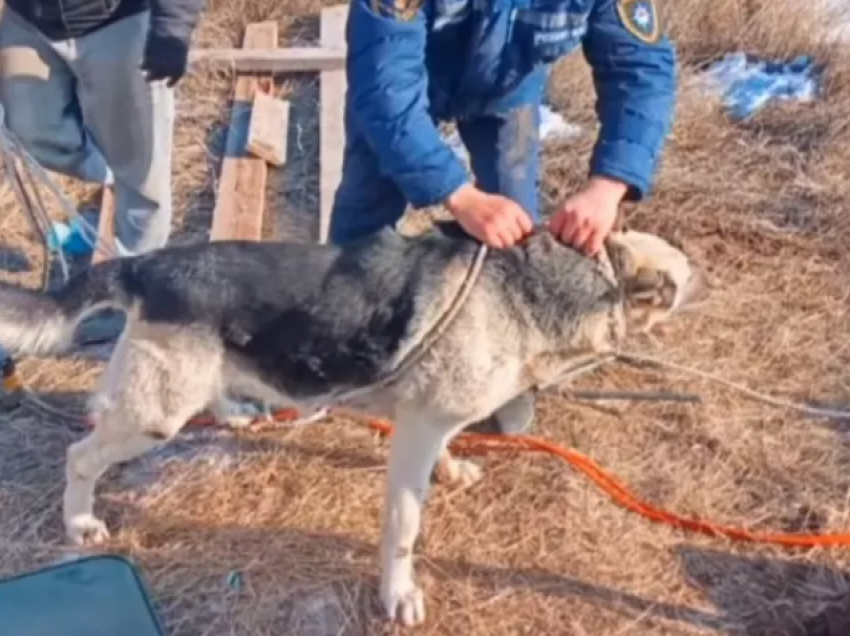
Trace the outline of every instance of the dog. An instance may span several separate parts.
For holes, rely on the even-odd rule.
[[[466,427],[511,407],[536,388],[554,384],[578,362],[613,351],[628,333],[646,330],[706,295],[706,275],[682,251],[658,236],[627,229],[613,233],[606,242],[607,269],[541,230],[513,248],[487,251],[472,281],[468,281],[483,247],[451,222],[413,238],[389,229],[347,246],[230,241],[166,248],[148,254],[102,262],[73,278],[62,288],[47,294],[0,284],[0,346],[17,355],[55,355],[69,348],[77,323],[103,307],[123,308],[128,319],[90,405],[93,432],[68,448],[62,513],[67,534],[74,543],[94,544],[108,539],[108,529],[93,513],[96,480],[109,466],[138,457],[173,438],[190,418],[205,408],[225,417],[229,394],[313,412],[330,405],[393,421],[381,543],[380,599],[389,619],[411,626],[425,620],[424,595],[415,582],[412,559],[426,493],[437,462],[455,480],[470,481],[478,477],[477,466],[450,458],[446,449],[451,439]],[[423,349],[438,324],[442,333]],[[471,284],[459,304],[464,281]]]

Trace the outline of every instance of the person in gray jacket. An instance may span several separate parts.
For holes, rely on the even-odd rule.
[[[115,234],[120,254],[140,253],[164,246],[170,234],[172,210],[171,175],[172,135],[175,109],[173,87],[186,72],[190,40],[204,4],[203,0],[5,0],[0,19],[0,100],[6,112],[6,124],[44,168],[86,181],[115,187]],[[90,331],[88,340],[114,337],[120,330],[122,321],[108,320]]]

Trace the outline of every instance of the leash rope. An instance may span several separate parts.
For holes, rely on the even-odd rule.
[[[397,380],[427,353],[438,339],[442,336],[460,312],[479,278],[488,252],[487,244],[481,243],[477,249],[473,260],[467,269],[467,273],[458,291],[454,296],[449,306],[443,314],[439,316],[435,322],[419,342],[415,344],[397,366],[377,381],[367,386],[347,391],[340,395],[335,396],[331,401],[341,403],[366,393],[383,388]]]
[[[686,517],[653,505],[638,497],[620,480],[591,458],[578,451],[532,436],[507,436],[472,433],[461,433],[449,444],[449,449],[457,455],[480,456],[496,453],[532,453],[549,455],[560,459],[592,481],[617,505],[650,521],[688,532],[737,541],[793,548],[805,548],[850,546],[850,533],[814,534],[752,531],[744,528],[715,523],[696,517]],[[850,411],[814,408],[773,397],[691,367],[640,354],[619,354],[610,358],[654,364],[696,376],[707,381],[716,382],[767,405],[794,410],[818,417],[850,418]],[[372,430],[385,437],[390,437],[393,432],[393,424],[379,419],[366,419],[365,423]],[[300,414],[295,409],[283,409],[271,413],[271,420],[277,423],[294,422],[300,420]],[[212,426],[218,422],[211,416],[203,414],[189,420],[188,425],[194,427]],[[253,428],[258,423],[267,422],[269,418],[257,417],[250,424]],[[88,429],[93,424],[84,418],[79,418]]]
[[[619,353],[618,358],[627,362],[653,365],[688,374],[732,389],[755,400],[777,408],[796,411],[810,416],[837,419],[850,419],[850,409],[844,410],[814,407],[779,398],[759,392],[743,385],[732,382],[714,374],[645,354]]]
[[[594,460],[580,452],[533,436],[506,436],[471,433],[461,433],[449,444],[449,450],[457,455],[472,456],[483,456],[495,453],[532,453],[549,455],[560,459],[588,478],[621,507],[650,521],[681,530],[717,538],[725,538],[736,541],[796,548],[850,546],[850,533],[818,534],[801,533],[761,532],[715,523],[695,517],[685,517],[646,502],[632,492],[624,483]],[[385,437],[391,437],[394,429],[391,423],[376,419],[366,419],[365,423],[372,430]],[[278,423],[291,422],[299,419],[299,413],[292,409],[283,409],[272,414],[272,420]],[[196,427],[216,425],[216,420],[210,416],[201,415],[190,420],[189,424]],[[84,419],[86,426],[90,427],[91,423]]]

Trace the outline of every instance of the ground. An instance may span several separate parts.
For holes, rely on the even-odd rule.
[[[850,47],[828,41],[829,22],[792,0],[684,0],[664,4],[666,22],[677,41],[683,69],[677,119],[652,200],[628,211],[630,224],[674,237],[708,269],[715,289],[708,303],[659,334],[653,353],[789,399],[838,405],[850,402],[848,284],[850,280]],[[555,459],[527,456],[487,458],[485,479],[467,491],[436,487],[427,510],[418,566],[428,602],[429,622],[416,633],[494,636],[498,634],[832,636],[850,632],[850,557],[846,549],[789,550],[736,543],[673,531],[618,508],[596,487]],[[98,505],[117,532],[106,549],[129,556],[142,567],[172,636],[243,634],[356,635],[385,633],[376,597],[378,532],[387,449],[356,422],[337,419],[302,429],[238,434],[218,430],[186,435],[165,451],[112,470],[102,482]],[[766,406],[717,385],[672,371],[608,369],[582,382],[583,387],[675,390],[700,394],[702,404],[640,403],[586,404],[551,396],[541,404],[536,434],[580,450],[603,464],[655,505],[729,524],[767,530],[838,532],[850,527],[850,425]],[[0,575],[17,573],[74,554],[63,542],[59,512],[65,447],[83,433],[72,420],[25,405],[0,413]],[[827,65],[823,102],[770,107],[745,123],[734,123],[691,82],[698,66],[742,47],[747,52],[786,57],[809,52]],[[182,84],[176,155],[177,240],[202,240],[209,225],[231,79],[228,74],[194,73]],[[317,80],[303,78],[279,83],[294,102],[289,167],[271,175],[269,207],[308,219],[318,208]],[[196,39],[199,46],[236,45],[245,22],[278,18],[286,45],[316,41],[318,4],[310,0],[211,0]],[[101,364],[83,359],[27,360],[21,366],[25,378],[48,404],[78,413]],[[0,276],[38,285],[39,254],[7,188],[0,191],[0,235],[9,255]],[[560,63],[552,79],[550,103],[571,121],[593,128],[593,94],[587,69],[579,53]],[[547,146],[543,197],[550,208],[581,183],[593,136]],[[86,190],[61,181],[79,201]],[[268,233],[294,230],[277,221]]]

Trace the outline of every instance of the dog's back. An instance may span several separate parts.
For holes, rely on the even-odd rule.
[[[109,261],[84,272],[63,289],[47,294],[0,285],[0,346],[19,353],[47,354],[61,349],[71,337],[75,324],[92,310],[107,304],[133,310],[138,320],[151,324],[186,325],[218,335],[229,352],[249,362],[263,378],[292,395],[321,393],[333,386],[358,386],[372,382],[385,371],[420,328],[419,324],[439,302],[449,264],[472,259],[477,245],[464,236],[438,232],[416,239],[406,238],[389,229],[343,248],[328,245],[226,241],[170,248],[132,258]]]
[[[446,298],[446,273],[451,264],[460,262],[459,271],[473,258],[477,244],[437,233],[417,239],[406,238],[388,229],[344,249],[310,246],[268,246],[250,250],[250,261],[240,256],[240,248],[207,253],[209,271],[199,286],[195,275],[190,283],[196,296],[199,289],[216,287],[211,297],[194,299],[196,306],[182,308],[181,313],[221,330],[221,335],[230,354],[250,366],[266,382],[292,397],[307,397],[346,387],[352,388],[372,384],[391,369],[419,334],[431,315],[439,313]],[[172,303],[157,299],[143,319],[176,321]],[[144,275],[152,284],[151,289],[162,289],[163,283]]]

